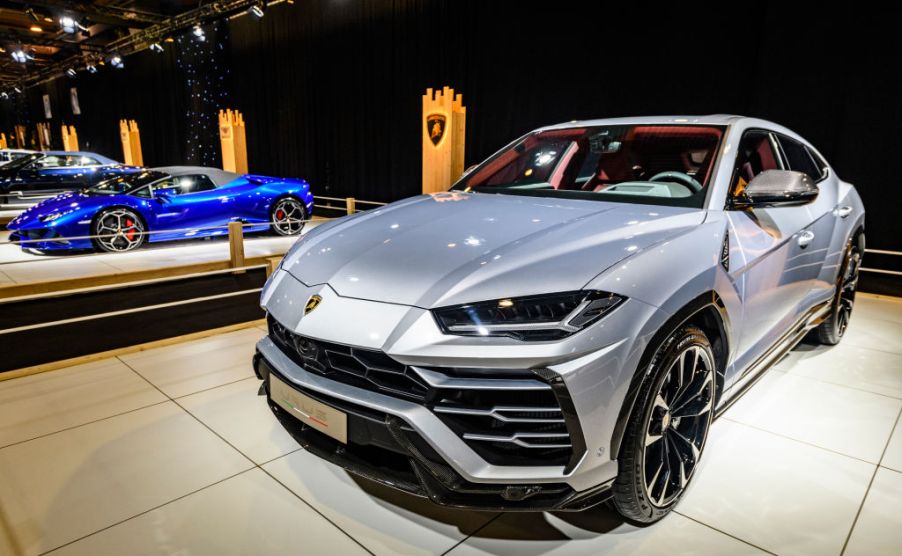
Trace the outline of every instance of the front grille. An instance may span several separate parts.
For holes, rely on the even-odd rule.
[[[293,333],[268,316],[270,336],[279,348],[296,363],[308,371],[357,387],[417,402],[429,408],[474,451],[493,465],[543,466],[572,465],[584,450],[578,422],[568,406],[570,397],[561,395],[553,384],[529,369],[517,370],[426,368],[406,365],[396,361],[382,351],[353,347],[313,339]]]
[[[362,388],[424,403],[428,392],[428,387],[409,367],[394,360],[380,351],[347,346],[313,339],[298,335],[288,330],[269,315],[268,319],[270,336],[274,341],[293,361],[307,370],[338,381]]]

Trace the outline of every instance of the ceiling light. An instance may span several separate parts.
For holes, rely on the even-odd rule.
[[[73,68],[69,68],[65,71],[68,76],[72,78],[76,77],[76,70]]]
[[[4,90],[1,94],[0,92],[0,98],[4,99],[4,100],[9,98],[9,93],[5,91]]]
[[[43,30],[40,26],[36,25],[32,25],[29,29],[33,32],[39,33],[43,31]]]
[[[251,15],[259,19],[263,17],[266,6],[265,2],[257,2],[248,8],[247,12]]]
[[[11,53],[11,56],[15,62],[24,64],[31,60],[35,58],[21,49],[17,49]]]
[[[76,32],[76,22],[71,16],[65,16],[60,18],[59,22],[61,27],[64,32],[70,34]]]
[[[164,41],[165,42],[170,43],[174,42],[174,38],[170,37],[166,37]]]
[[[88,72],[93,74],[98,72],[96,71],[98,71],[95,65],[91,63],[87,63],[85,68]]]
[[[124,68],[124,60],[120,55],[116,54],[109,58],[110,65],[117,69],[121,69]]]
[[[155,42],[149,45],[149,49],[153,52],[158,53],[162,53],[164,50],[162,46],[157,42]]]
[[[200,41],[204,41],[205,39],[205,33],[201,26],[198,24],[193,27],[193,31],[192,31],[196,38]]]
[[[17,93],[21,94],[22,92],[22,91],[17,85],[15,88],[14,86],[14,91]]]

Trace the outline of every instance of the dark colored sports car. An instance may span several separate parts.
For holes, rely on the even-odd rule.
[[[313,207],[313,197],[305,180],[236,174],[213,168],[195,167],[163,167],[111,178],[79,192],[68,192],[35,205],[8,224],[12,241],[18,241],[25,250],[48,251],[72,249],[94,249],[113,252],[130,251],[148,241],[152,242],[223,235],[229,222],[238,221],[248,223],[247,232],[271,230],[280,235],[298,235]]]
[[[30,204],[42,198],[69,190],[75,190],[93,186],[102,181],[118,175],[125,175],[139,172],[141,168],[125,165],[96,153],[84,152],[45,151],[27,154],[8,162],[0,167],[0,203]]]

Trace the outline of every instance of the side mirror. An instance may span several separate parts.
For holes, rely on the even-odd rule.
[[[807,174],[801,172],[785,170],[767,170],[754,177],[741,194],[732,199],[732,208],[739,209],[796,206],[807,204],[815,200],[820,190]]]

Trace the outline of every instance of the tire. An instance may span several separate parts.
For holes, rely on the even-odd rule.
[[[294,197],[283,197],[274,202],[270,211],[271,230],[278,235],[285,236],[291,236],[300,234],[304,226],[307,219],[307,214],[306,209],[301,201]]]
[[[693,475],[703,451],[713,417],[716,394],[716,360],[709,340],[703,331],[694,325],[685,325],[669,336],[658,349],[647,370],[647,376],[640,390],[626,429],[619,457],[619,472],[613,486],[613,505],[622,516],[637,524],[652,524],[668,514],[680,499]]]
[[[94,220],[91,229],[94,236],[104,236],[93,239],[93,243],[98,250],[119,253],[134,250],[141,246],[146,241],[146,228],[142,219],[130,209],[120,207],[103,210]]]
[[[837,278],[836,289],[829,316],[816,329],[817,341],[824,345],[835,345],[839,343],[847,328],[853,310],[864,240],[863,234],[850,239],[847,244],[842,266]]]

